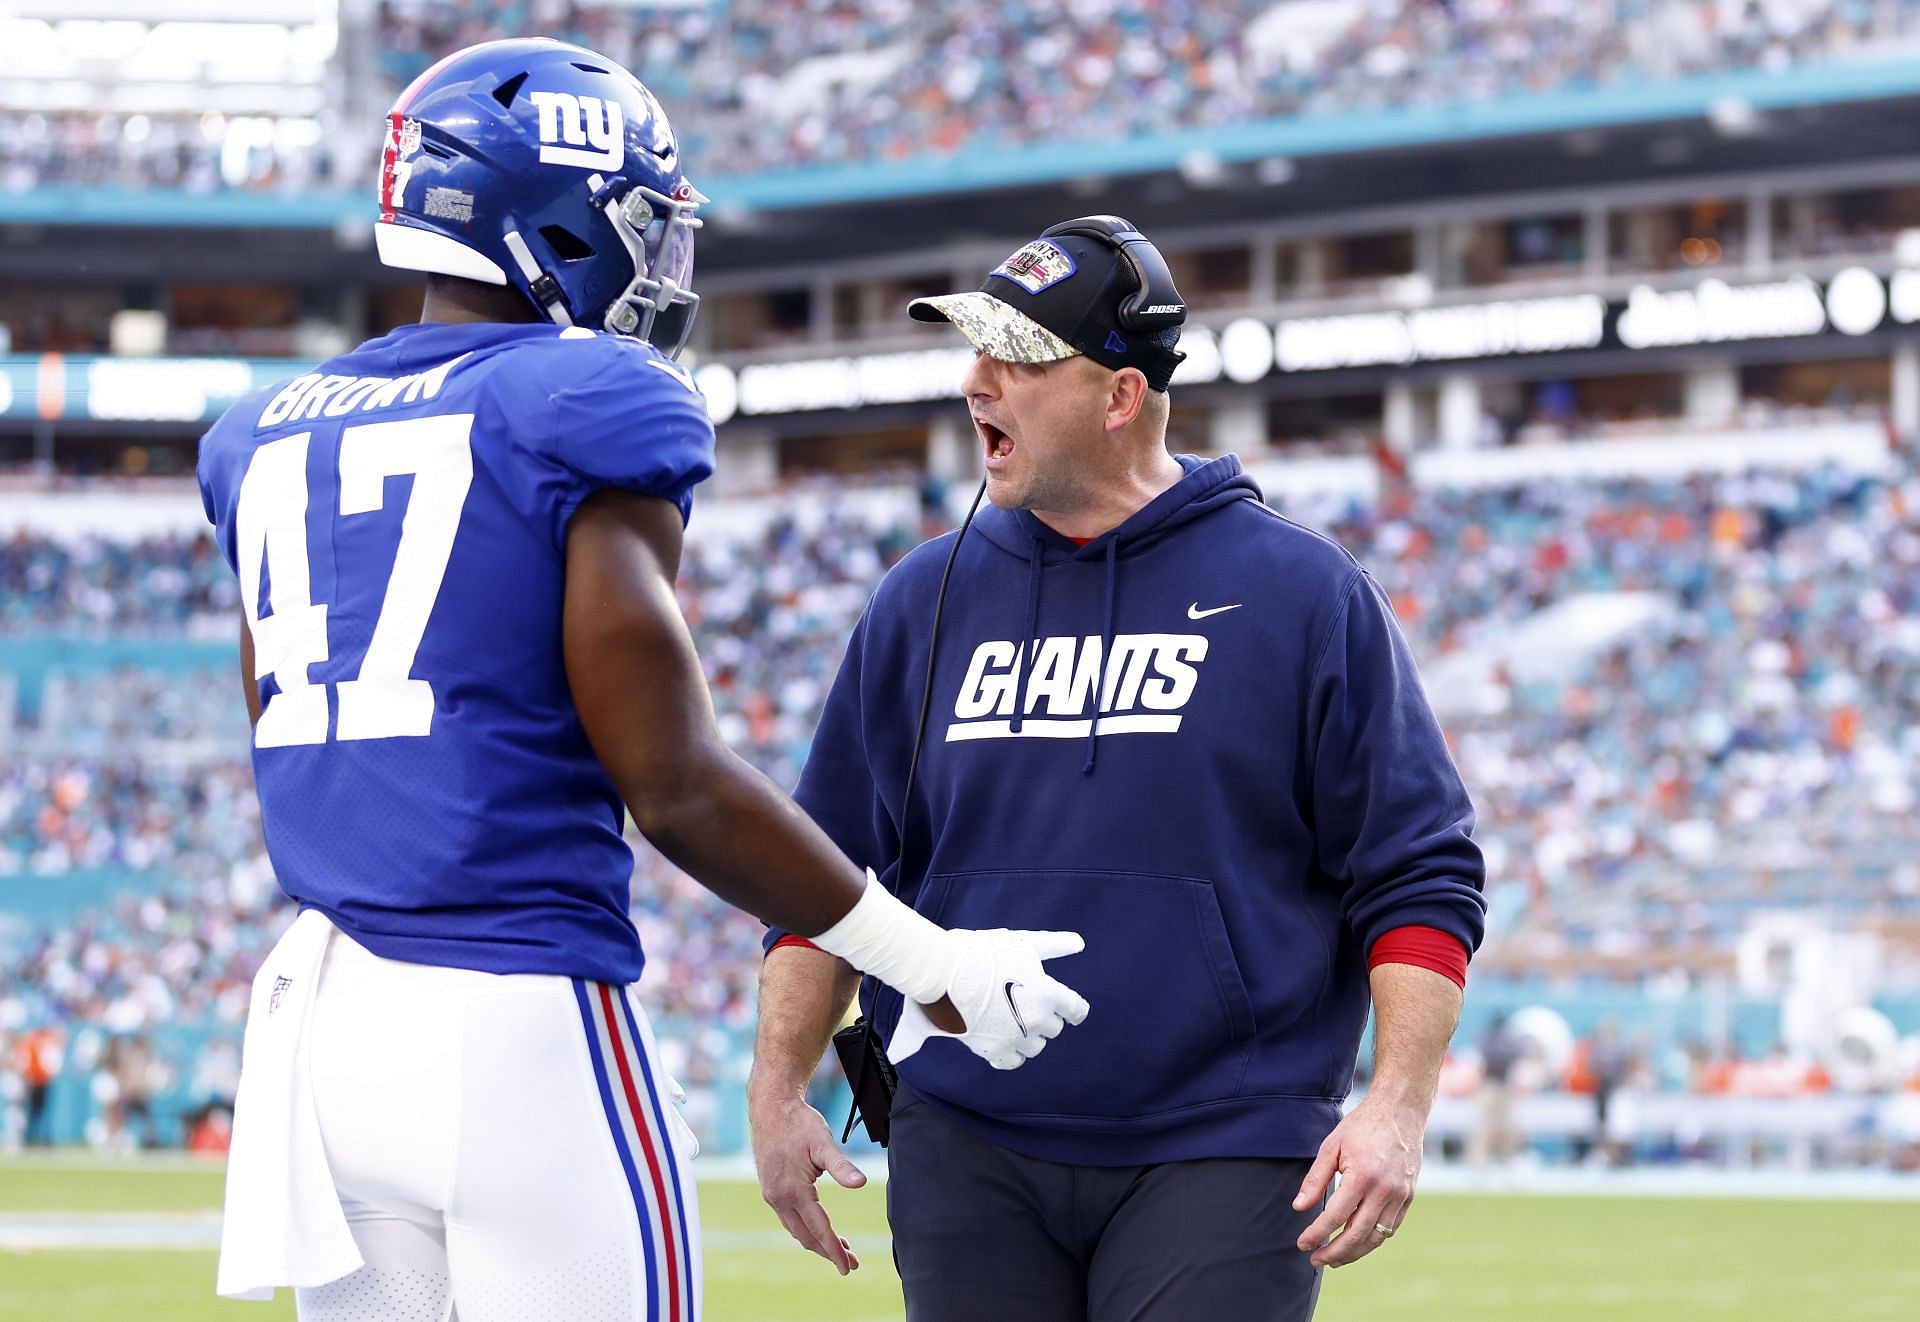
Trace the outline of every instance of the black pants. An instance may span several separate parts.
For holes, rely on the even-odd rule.
[[[48,1146],[52,1145],[51,1120],[49,1107],[50,1083],[36,1083],[28,1086],[26,1101],[26,1118],[24,1138],[26,1146]]]
[[[1296,1213],[1290,1205],[1310,1165],[1308,1160],[1216,1159],[1127,1167],[1073,1166],[1027,1158],[971,1134],[902,1088],[893,1107],[887,1196],[896,1263],[905,1293],[908,1322],[1309,1322],[1315,1309],[1321,1274],[1294,1244],[1319,1207]]]

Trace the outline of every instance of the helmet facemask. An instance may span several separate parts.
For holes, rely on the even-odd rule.
[[[685,183],[675,191],[685,197],[672,197],[637,183],[618,196],[595,175],[588,182],[595,192],[594,204],[605,214],[633,263],[634,277],[609,305],[602,323],[607,331],[647,341],[670,358],[678,357],[690,334],[700,297],[691,290],[695,231],[704,224],[695,213],[706,198]],[[656,325],[671,332],[671,344],[652,338]]]

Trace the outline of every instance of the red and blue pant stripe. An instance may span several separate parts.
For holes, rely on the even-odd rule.
[[[646,1267],[646,1322],[697,1322],[698,1281],[694,1280],[695,1261],[691,1246],[696,1229],[690,1224],[678,1154],[674,1150],[663,1098],[645,1045],[646,1041],[623,989],[575,978],[573,985],[589,1047],[595,1078],[617,1152],[635,1204]]]

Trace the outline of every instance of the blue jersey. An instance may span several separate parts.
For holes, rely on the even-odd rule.
[[[282,888],[382,957],[491,971],[560,974],[622,984],[638,979],[644,957],[627,909],[633,857],[622,836],[624,805],[588,744],[570,694],[561,651],[565,548],[569,519],[586,495],[609,486],[662,497],[689,513],[692,488],[712,472],[715,435],[687,372],[639,341],[546,325],[420,325],[405,327],[236,404],[202,439],[198,473],[206,510],[242,588],[264,709],[255,730],[254,765],[268,849]]]

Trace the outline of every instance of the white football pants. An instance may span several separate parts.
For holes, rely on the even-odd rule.
[[[311,1074],[327,1161],[365,1266],[340,1280],[295,1292],[301,1322],[698,1322],[701,1308],[701,1248],[689,1133],[675,1110],[646,1018],[622,988],[562,977],[494,974],[381,959],[338,932],[328,947],[312,1011]]]

